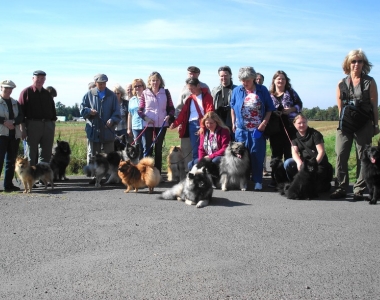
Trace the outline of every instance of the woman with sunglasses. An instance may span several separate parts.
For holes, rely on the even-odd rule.
[[[144,156],[152,156],[153,150],[154,149],[155,166],[161,173],[162,165],[162,147],[167,128],[174,119],[174,115],[175,111],[169,90],[164,89],[165,85],[164,80],[158,72],[154,72],[149,75],[147,82],[148,82],[147,87],[142,93],[139,104],[138,113],[141,118],[145,121],[144,128],[147,123],[148,127],[145,132],[146,144],[147,151],[144,154]]]
[[[140,152],[139,157],[141,159],[146,151],[146,147],[145,132],[143,132],[144,124],[143,126],[144,121],[138,114],[139,103],[143,92],[146,88],[145,82],[141,79],[134,79],[132,83],[132,87],[133,89],[132,93],[133,97],[129,100],[128,121],[127,132],[128,136],[132,136],[132,132],[136,144],[139,144],[139,148]]]
[[[353,106],[369,116],[360,126],[357,121],[352,124],[347,124],[353,126],[352,130],[347,130],[344,125],[345,119],[342,120],[342,126],[337,129],[335,149],[337,157],[336,164],[336,175],[338,183],[338,187],[330,196],[331,199],[346,198],[349,185],[348,162],[353,142],[355,142],[356,156],[357,161],[356,180],[353,187],[353,200],[362,200],[364,191],[366,186],[361,169],[360,159],[362,156],[366,145],[371,144],[373,136],[379,133],[378,116],[378,95],[377,86],[375,80],[368,75],[372,67],[365,54],[361,49],[349,51],[342,64],[343,71],[347,76],[340,81],[337,88],[336,97],[340,117],[344,117],[344,110],[350,109],[350,106]]]
[[[128,102],[125,98],[125,90],[118,84],[117,83],[114,87],[113,91],[117,97],[120,108],[121,120],[115,127],[115,134],[119,136],[124,135],[122,134],[127,135],[128,112]]]

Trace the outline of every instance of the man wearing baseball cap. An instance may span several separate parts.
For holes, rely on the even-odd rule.
[[[178,104],[176,108],[176,116],[178,116],[186,100],[191,94],[190,90],[188,88],[186,84],[182,89]],[[189,66],[187,69],[187,77],[190,78],[194,78],[198,79],[199,76],[201,71],[198,67],[194,66]],[[187,154],[191,152],[192,150],[191,144],[189,138],[181,138],[181,148],[183,152],[183,153]],[[202,89],[206,88],[207,89],[209,93],[211,93],[209,88],[208,85],[200,81],[199,80],[199,85]],[[185,166],[188,166],[188,163],[193,160],[192,159],[191,155],[187,155],[185,159]],[[180,127],[177,129],[180,130]]]
[[[19,187],[14,186],[12,181],[14,176],[15,162],[18,151],[21,134],[20,125],[23,120],[23,116],[21,108],[17,100],[10,97],[13,90],[16,86],[14,82],[10,80],[3,80],[1,83],[0,108],[0,176],[2,171],[5,158],[4,192],[20,191]]]
[[[87,163],[97,153],[111,153],[114,149],[115,130],[115,125],[121,121],[120,108],[117,97],[114,93],[105,86],[109,78],[104,74],[98,74],[94,76],[94,80],[96,87],[89,90],[84,96],[80,108],[80,113],[83,118],[86,119],[86,125],[85,129],[88,141],[87,158]],[[94,178],[89,184],[95,184]]]
[[[27,141],[27,146],[26,152],[31,166],[35,166],[39,162],[44,162],[49,163],[51,158],[54,140],[56,115],[55,103],[49,92],[43,86],[46,79],[46,72],[38,70],[33,73],[32,80],[33,84],[22,91],[19,97],[18,103],[19,102],[25,118],[22,127],[22,139]]]

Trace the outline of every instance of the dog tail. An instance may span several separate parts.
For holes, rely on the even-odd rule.
[[[170,200],[176,200],[181,196],[184,186],[182,182],[180,182],[172,187],[172,188],[163,192],[159,198],[159,199]]]
[[[154,158],[152,157],[145,157],[143,158],[139,161],[140,166],[141,165],[147,166],[151,167],[154,167]]]

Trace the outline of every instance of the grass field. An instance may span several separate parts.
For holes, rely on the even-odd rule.
[[[56,140],[59,139],[65,140],[69,142],[72,150],[71,162],[68,170],[68,174],[72,174],[77,173],[81,174],[83,166],[86,164],[86,157],[87,141],[84,129],[86,123],[78,122],[57,122],[56,129]],[[335,151],[335,134],[337,126],[337,121],[310,121],[309,126],[314,128],[321,132],[324,136],[326,152],[329,158],[330,163],[335,167],[336,158]],[[163,170],[165,171],[167,167],[165,158],[168,154],[168,149],[173,145],[180,145],[180,141],[177,130],[168,130],[165,138],[163,156]],[[354,150],[352,146],[350,161],[349,159],[350,178],[350,182],[355,181],[356,166],[356,162]],[[267,156],[271,155],[268,141],[267,146]],[[377,143],[378,137],[374,137],[374,142]]]

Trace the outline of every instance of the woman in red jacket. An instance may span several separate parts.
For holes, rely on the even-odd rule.
[[[187,86],[191,93],[191,95],[187,98],[181,111],[176,120],[171,124],[170,128],[173,129],[179,126],[179,137],[182,138],[186,137],[190,137],[190,140],[192,148],[192,161],[189,162],[188,166],[190,171],[195,161],[198,157],[198,153],[199,139],[198,132],[200,128],[200,120],[203,118],[204,114],[210,111],[214,111],[213,99],[208,90],[200,87],[200,81],[196,78],[188,78],[186,81]]]
[[[198,159],[209,158],[213,162],[219,164],[221,160],[222,156],[224,156],[225,151],[228,146],[231,139],[230,134],[230,130],[223,122],[216,112],[207,112],[201,122],[201,127],[199,131],[200,138],[200,142],[198,150]]]

